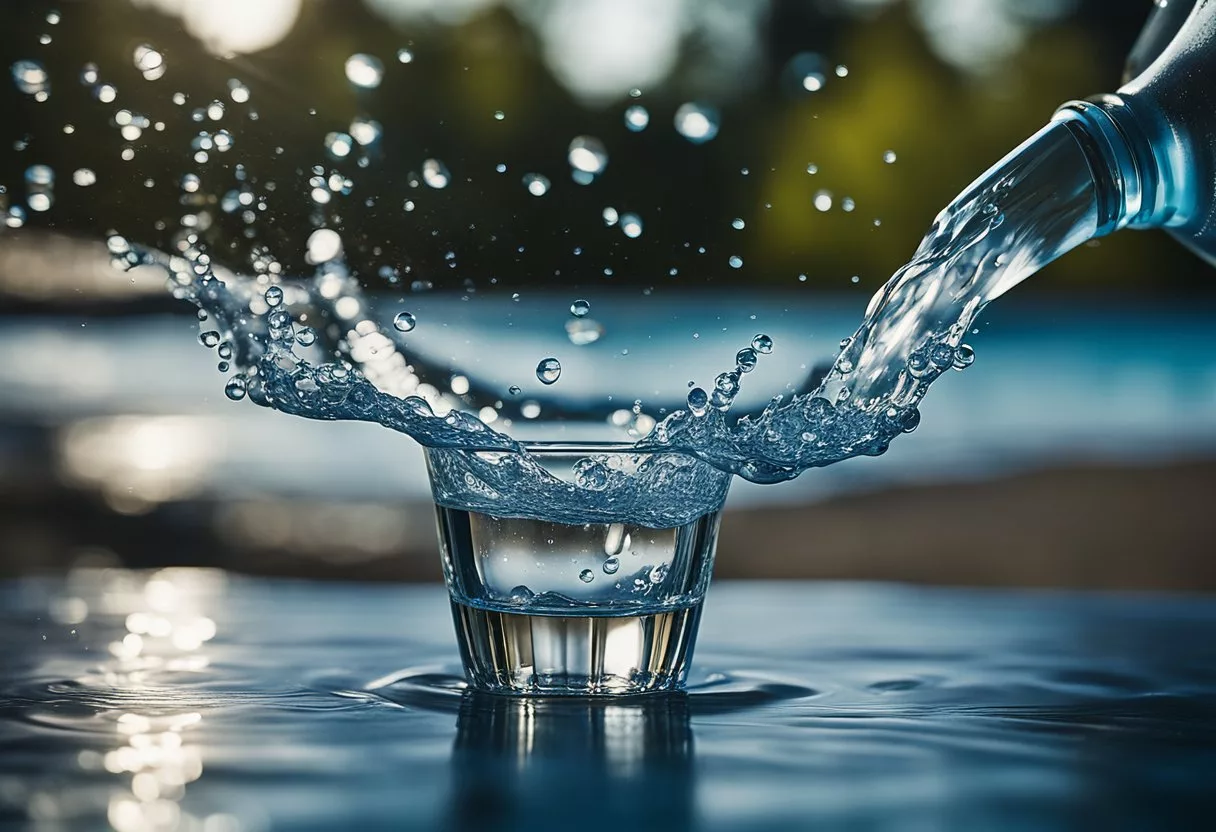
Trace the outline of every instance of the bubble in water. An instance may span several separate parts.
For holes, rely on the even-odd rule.
[[[522,392],[522,388],[516,385],[509,386],[508,392],[513,396],[517,396]]]
[[[894,164],[897,160],[897,154],[892,150],[886,150],[883,154],[883,161],[887,164]]]
[[[349,81],[356,86],[365,89],[374,89],[379,86],[382,80],[384,70],[382,62],[376,57],[363,53],[356,53],[348,58],[345,63],[345,74]]]
[[[284,296],[283,289],[277,285],[273,285],[267,288],[264,297],[267,305],[272,308],[279,306],[283,302]]]
[[[745,228],[745,221],[741,218],[736,218],[731,223],[732,227],[736,230],[741,230]]]
[[[550,180],[546,177],[537,173],[528,173],[523,178],[523,183],[530,194],[538,197],[547,194],[551,186]]]
[[[436,189],[443,189],[449,184],[451,177],[449,171],[442,161],[432,158],[423,161],[422,170],[422,177],[424,182],[430,187]]]
[[[817,174],[819,170],[817,164],[809,163],[806,168],[806,172],[811,175]]]
[[[617,210],[611,207],[605,207],[602,212],[602,217],[605,225],[610,227],[618,223],[619,217]]]
[[[201,180],[196,174],[188,173],[183,176],[181,182],[181,187],[184,192],[191,193],[197,192],[201,185]]]
[[[307,241],[307,259],[310,264],[316,265],[330,261],[338,257],[342,252],[343,246],[341,237],[336,231],[323,227],[312,232]]]
[[[361,146],[370,146],[378,140],[382,132],[382,128],[379,122],[368,118],[358,117],[351,121],[349,132],[350,136]]]
[[[573,302],[570,307],[570,313],[576,317],[584,317],[590,312],[591,306],[588,300],[578,299]]]
[[[315,330],[307,326],[303,326],[297,332],[296,337],[296,341],[300,346],[307,347],[311,346],[316,342],[317,336]]]
[[[393,318],[393,324],[395,329],[400,332],[411,332],[416,326],[416,319],[415,315],[407,311],[401,311]]]
[[[340,159],[349,155],[353,145],[353,140],[351,136],[345,133],[335,132],[330,132],[325,137],[324,144],[327,151],[334,159]]]
[[[770,354],[773,350],[773,339],[766,334],[760,333],[755,336],[751,343],[751,348],[762,354]]]
[[[972,365],[975,360],[975,352],[968,344],[961,344],[956,351],[953,363],[953,367],[958,370],[962,370]]]
[[[134,65],[147,81],[157,80],[165,74],[167,67],[163,54],[149,44],[142,44],[134,48],[133,56]]]
[[[52,207],[53,199],[49,192],[37,192],[29,194],[27,198],[27,207],[32,211],[41,213],[47,211]]]
[[[708,395],[705,390],[699,387],[694,387],[689,392],[687,398],[688,407],[693,414],[699,416],[704,415],[707,411],[709,399]]]
[[[848,213],[853,211],[856,207],[855,202],[852,198],[847,196],[841,199],[841,207],[844,212]]]
[[[238,401],[244,398],[247,392],[247,385],[245,379],[238,376],[229,379],[225,386],[225,394],[231,401]]]
[[[739,370],[744,373],[750,372],[757,366],[758,360],[757,352],[753,349],[749,348],[744,348],[737,353],[736,358],[736,363]]]
[[[11,74],[17,89],[21,92],[28,95],[36,95],[49,92],[50,85],[49,76],[42,64],[34,60],[23,59],[14,62],[11,66]]]
[[[539,362],[536,368],[536,376],[543,384],[550,385],[556,382],[560,377],[562,368],[560,363],[556,358],[550,357],[544,359]]]
[[[97,87],[94,93],[97,100],[103,103],[111,103],[116,99],[117,91],[113,85],[109,84],[104,84]]]
[[[201,344],[208,348],[214,348],[221,342],[221,336],[219,332],[214,330],[208,330],[199,334],[198,339]]]
[[[717,135],[719,128],[719,115],[716,109],[689,101],[679,107],[674,118],[675,129],[686,139],[696,145],[710,141]]]
[[[923,350],[915,350],[908,356],[907,363],[908,371],[914,377],[919,377],[929,370],[930,366],[929,358]]]
[[[598,341],[604,333],[604,328],[602,324],[589,318],[574,318],[566,321],[565,328],[570,342],[576,346],[584,346]]]
[[[643,228],[643,224],[641,219],[636,213],[626,213],[620,216],[620,223],[623,233],[630,238],[637,238],[642,234]]]
[[[594,579],[594,572],[590,569],[583,569],[579,574],[579,578],[582,582],[587,583],[591,583]]]
[[[619,557],[613,556],[606,559],[602,565],[602,569],[605,574],[612,575],[618,572],[620,565]]]
[[[650,115],[646,108],[640,105],[632,105],[625,110],[624,117],[624,122],[628,130],[632,132],[639,132],[645,129],[649,125]]]
[[[737,255],[733,255],[729,257],[728,262],[731,267],[737,269],[742,267],[743,263],[743,259]]]
[[[96,183],[97,177],[94,171],[88,168],[79,168],[73,174],[73,182],[78,186],[83,187],[87,187]]]
[[[525,585],[518,585],[511,590],[509,594],[509,599],[512,603],[519,604],[526,604],[530,602],[535,598],[535,594],[530,588]]]
[[[812,201],[815,208],[821,212],[827,212],[832,208],[833,200],[831,192],[826,190],[821,190],[816,192]]]
[[[848,76],[849,70],[847,66],[843,64],[835,66],[835,73],[837,77],[843,78]]]
[[[583,135],[573,139],[568,148],[568,160],[571,167],[578,171],[595,176],[603,172],[608,162],[607,150],[601,141],[593,137]]]

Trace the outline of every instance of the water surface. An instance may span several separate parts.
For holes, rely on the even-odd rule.
[[[1216,769],[1216,602],[1208,598],[971,591],[856,584],[720,584],[710,590],[692,687],[687,695],[591,704],[570,700],[535,703],[471,695],[456,676],[453,638],[444,589],[250,580],[197,569],[155,573],[76,573],[65,580],[27,580],[0,585],[0,828],[143,829],[529,828],[545,827],[706,829],[1149,828],[1190,825],[1216,807],[1209,784]]]

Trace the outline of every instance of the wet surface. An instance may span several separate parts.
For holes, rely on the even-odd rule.
[[[198,569],[155,573],[76,572],[64,580],[27,580],[0,584],[0,828],[115,829],[576,828],[757,829],[794,828],[925,829],[1179,828],[1199,823],[1216,804],[1216,599],[926,589],[864,584],[719,584],[710,591],[691,688],[686,695],[595,702],[515,700],[470,694],[458,677],[446,595],[439,586],[395,587],[250,580]]]

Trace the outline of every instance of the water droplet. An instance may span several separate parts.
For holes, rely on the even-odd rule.
[[[493,116],[495,120],[501,121],[505,119],[505,114],[502,110],[498,110],[494,112]]]
[[[416,319],[415,315],[407,311],[401,311],[393,318],[393,324],[395,329],[400,332],[410,332],[416,327]]]
[[[841,208],[846,213],[854,211],[855,207],[855,201],[850,197],[845,196],[841,201]]]
[[[29,166],[25,171],[24,176],[27,185],[34,187],[53,187],[55,178],[53,167],[43,164]]]
[[[914,377],[919,377],[925,374],[930,368],[929,358],[925,352],[921,350],[915,350],[908,356],[907,365],[909,373]]]
[[[605,207],[602,212],[602,217],[605,225],[610,227],[618,223],[619,217],[618,212],[613,207]]]
[[[330,261],[338,257],[342,252],[343,247],[340,235],[332,229],[322,228],[311,232],[306,244],[307,252],[307,259],[310,264],[316,265]]]
[[[373,144],[381,137],[382,127],[379,122],[368,118],[358,117],[353,119],[349,128],[349,135],[361,146],[369,146]]]
[[[441,160],[431,158],[424,161],[422,168],[422,177],[424,182],[430,187],[436,189],[443,189],[449,184],[451,176],[447,168]]]
[[[648,576],[651,584],[660,584],[667,576],[670,568],[669,564],[664,563],[658,565],[651,569]]]
[[[317,336],[315,330],[310,327],[304,326],[299,329],[296,334],[296,341],[300,346],[307,347],[311,346],[316,342]]]
[[[28,195],[26,202],[28,208],[32,211],[41,213],[47,211],[52,207],[53,198],[50,192],[36,192]]]
[[[229,379],[225,386],[224,393],[231,401],[238,401],[244,398],[247,392],[247,384],[244,378],[238,376]]]
[[[620,567],[620,561],[618,557],[613,556],[606,559],[602,565],[602,569],[605,574],[612,575],[617,573]]]
[[[605,330],[602,324],[590,318],[572,318],[565,323],[565,329],[570,342],[576,346],[584,346],[598,341],[602,336]]]
[[[356,86],[365,89],[373,89],[379,86],[382,80],[384,70],[382,62],[376,57],[362,53],[357,53],[349,57],[345,63],[345,74],[349,81]]]
[[[632,132],[639,132],[645,129],[649,125],[650,115],[646,108],[640,105],[632,105],[625,110],[624,117],[624,122],[628,130]]]
[[[594,572],[590,569],[583,569],[579,574],[579,578],[582,582],[587,583],[591,583],[594,579]]]
[[[620,223],[623,233],[630,238],[637,238],[642,234],[643,228],[643,224],[641,219],[636,213],[625,213],[620,216]]]
[[[583,317],[587,315],[592,307],[588,300],[578,299],[573,302],[570,307],[570,313],[577,317]]]
[[[35,95],[49,92],[50,85],[49,76],[42,64],[36,61],[26,59],[15,61],[11,66],[11,74],[17,89],[21,92],[28,95]]]
[[[806,172],[811,175],[814,175],[818,173],[818,166],[812,163],[807,165]]]
[[[812,201],[815,208],[821,212],[827,212],[832,208],[833,200],[831,192],[826,190],[821,190],[816,192]]]
[[[741,218],[735,218],[731,224],[733,228],[737,230],[741,230],[745,228],[745,221]]]
[[[709,399],[708,395],[705,390],[699,387],[694,387],[689,392],[687,398],[688,407],[693,414],[699,416],[704,415],[707,411]]]
[[[505,173],[507,170],[507,165],[503,163],[498,163],[495,167],[496,172],[500,173]]]
[[[221,342],[221,336],[219,332],[214,330],[208,330],[199,334],[198,339],[199,343],[208,348],[214,348]]]
[[[975,360],[975,352],[968,344],[962,344],[957,348],[953,363],[953,367],[958,370],[962,370],[972,365]]]
[[[539,362],[536,368],[536,376],[543,384],[550,385],[556,382],[560,377],[562,368],[560,362],[555,358],[550,357],[544,359]]]
[[[282,288],[277,285],[273,285],[267,288],[264,296],[266,304],[272,308],[279,306],[282,302],[284,298],[284,293]]]
[[[892,150],[886,150],[883,154],[883,161],[887,164],[894,164],[897,160],[897,154]]]
[[[751,342],[751,347],[761,354],[771,354],[773,350],[773,339],[766,334],[761,333],[756,335]]]
[[[537,173],[528,173],[523,178],[523,183],[530,194],[538,197],[547,194],[551,186],[550,180],[546,177]]]
[[[739,370],[744,373],[751,372],[756,366],[758,362],[758,356],[756,350],[749,348],[744,348],[737,353],[736,358],[736,363]]]
[[[731,267],[737,269],[742,267],[743,263],[743,259],[737,255],[733,255],[729,257],[728,262]]]
[[[353,146],[353,140],[351,136],[345,133],[335,132],[330,132],[325,136],[324,143],[326,150],[333,158],[338,159],[344,158],[348,156]]]
[[[227,83],[231,100],[235,103],[247,103],[250,98],[250,90],[240,81],[234,78],[229,80]]]
[[[411,63],[414,59],[414,56],[411,50],[404,48],[400,48],[397,53],[397,59],[400,63],[405,64]]]
[[[142,44],[134,48],[133,55],[134,66],[143,76],[147,80],[156,80],[163,77],[167,69],[163,54],[149,44]]]
[[[78,186],[83,187],[87,187],[96,183],[97,177],[94,171],[88,168],[79,168],[73,174],[73,182]]]
[[[716,109],[689,101],[678,108],[674,118],[675,129],[685,138],[695,144],[705,143],[713,139],[718,134],[720,117]]]
[[[603,172],[608,162],[608,156],[606,148],[600,140],[590,136],[583,135],[573,139],[568,148],[568,160],[571,167],[578,171],[584,172],[593,176],[597,176]]]
[[[944,369],[952,367],[954,363],[956,354],[956,350],[948,344],[944,343],[937,343],[930,347],[929,354],[929,358],[932,363],[939,368]]]
[[[848,76],[849,70],[847,66],[842,64],[836,66],[835,71],[836,76],[843,78]]]
[[[853,275],[850,279],[850,283],[856,284],[860,282],[860,278],[859,275]]]

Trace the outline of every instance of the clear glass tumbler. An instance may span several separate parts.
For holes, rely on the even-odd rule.
[[[427,459],[436,506],[442,561],[466,674],[472,687],[489,692],[542,695],[631,694],[682,687],[691,658],[704,595],[710,581],[721,510],[731,476],[678,452],[637,451],[632,445],[532,443],[521,453],[428,448]]]

